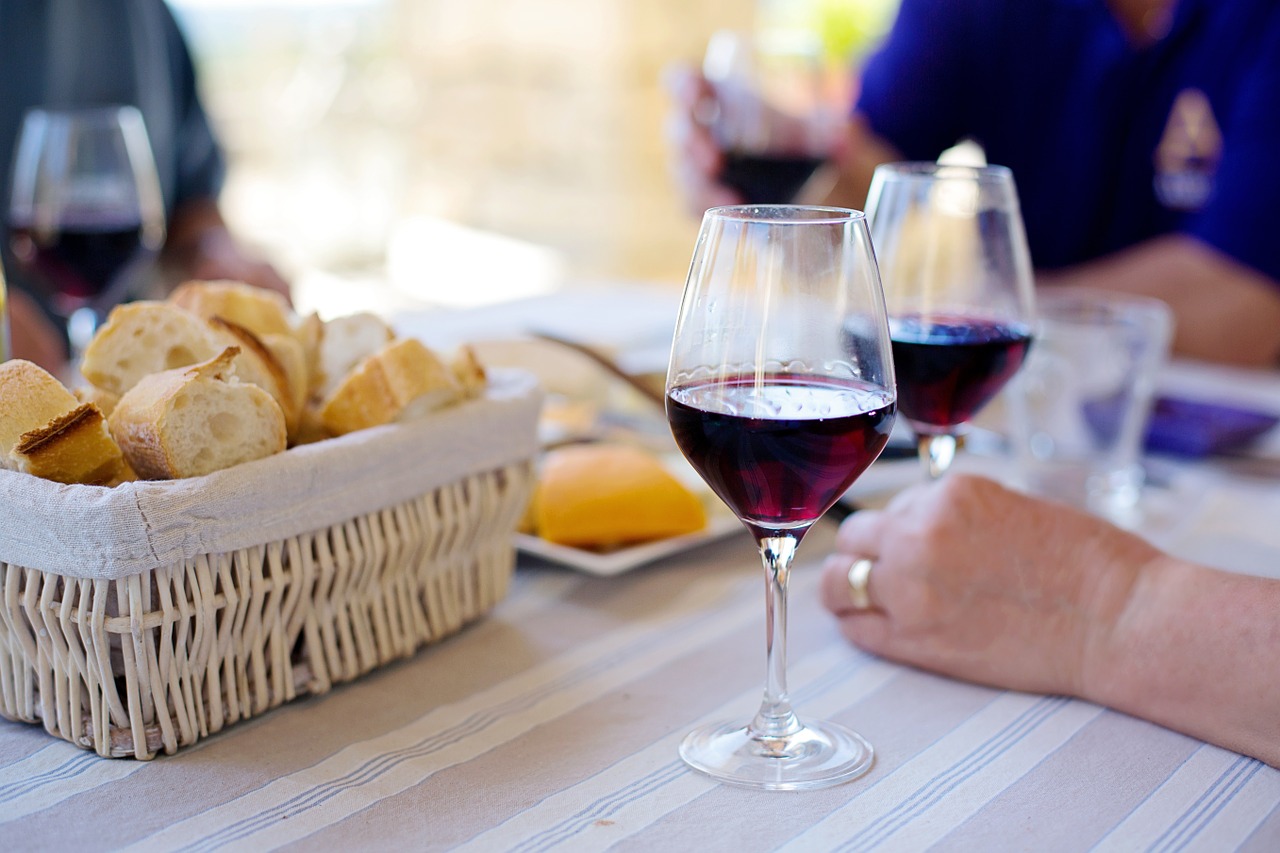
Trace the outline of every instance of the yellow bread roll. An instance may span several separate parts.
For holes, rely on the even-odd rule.
[[[600,549],[697,532],[707,525],[706,509],[698,497],[665,468],[659,458],[642,448],[617,444],[595,444],[563,447],[546,453],[530,510],[537,535],[550,542],[577,547]]]

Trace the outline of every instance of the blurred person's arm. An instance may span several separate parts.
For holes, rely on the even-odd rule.
[[[200,96],[195,65],[185,38],[169,10],[165,7],[163,21],[169,60],[167,72],[171,79],[175,113],[174,141],[178,151],[176,182],[162,259],[170,273],[170,278],[236,280],[275,291],[289,297],[289,285],[273,266],[250,252],[228,227],[218,206],[226,171],[225,155],[207,115]]]
[[[56,376],[64,372],[67,356],[64,334],[44,313],[32,297],[16,287],[10,287],[7,294],[12,357],[33,362]]]
[[[1273,367],[1280,363],[1280,283],[1238,262],[1209,245],[1187,235],[1176,234],[1155,238],[1093,261],[1038,275],[1038,283],[1047,286],[1078,286],[1158,297],[1169,305],[1175,317],[1174,351],[1181,355],[1209,361],[1253,367]]]
[[[162,260],[179,278],[207,280],[234,280],[275,291],[288,298],[290,294],[289,284],[272,265],[251,253],[231,232],[222,217],[215,200],[208,198],[187,199],[171,217]]]
[[[1073,696],[1092,701],[1280,766],[1280,670],[1273,661],[1280,644],[1280,581],[1220,571],[1169,556],[1142,539],[1089,514],[1013,492],[987,479],[958,474],[899,494],[884,511],[859,511],[840,525],[835,552],[824,563],[823,604],[838,617],[840,629],[854,644],[874,654],[965,680],[1015,690]],[[854,558],[874,559],[869,585],[872,610],[853,609],[846,575]]]

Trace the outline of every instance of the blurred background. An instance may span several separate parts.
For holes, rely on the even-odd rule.
[[[819,34],[828,55],[833,80],[843,83],[889,24],[898,0],[170,0],[195,54],[207,107],[227,149],[230,169],[223,211],[235,231],[265,252],[294,282],[297,307],[330,316],[359,309],[387,311],[429,306],[471,306],[574,286],[600,286],[613,282],[679,286],[683,281],[699,221],[682,206],[668,175],[664,124],[668,103],[661,77],[671,62],[698,63],[709,35],[718,28],[804,28]]]

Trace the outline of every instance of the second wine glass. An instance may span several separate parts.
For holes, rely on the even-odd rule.
[[[839,115],[827,93],[821,47],[816,39],[801,33],[777,32],[745,32],[722,30],[710,36],[703,63],[703,74],[715,91],[715,108],[710,120],[711,131],[724,156],[720,180],[740,193],[745,203],[756,204],[793,202],[832,154],[840,126]]]
[[[1034,310],[1032,269],[1013,175],[1007,167],[946,165],[933,163],[892,163],[876,168],[867,199],[867,213],[886,294],[901,414],[916,434],[927,475],[936,479],[951,465],[961,436],[974,416],[1000,391],[1021,366],[1031,342]]]
[[[35,109],[25,114],[13,163],[12,190],[7,214],[11,246],[15,259],[44,286],[53,309],[66,321],[73,365],[106,312],[127,295],[165,240],[165,213],[156,169],[141,112],[130,105],[71,109]]]
[[[680,750],[685,762],[712,777],[738,785],[769,789],[824,787],[856,776],[869,769],[874,751],[859,735],[833,723],[802,723],[792,709],[786,685],[786,624],[788,580],[796,548],[807,531],[883,450],[894,420],[894,381],[883,298],[862,213],[842,209],[786,206],[713,207],[704,216],[676,326],[667,382],[667,414],[677,445],[698,473],[753,534],[762,556],[766,585],[766,681],[762,705],[750,723],[713,723],[689,733]],[[858,346],[849,346],[846,329],[859,328]]]

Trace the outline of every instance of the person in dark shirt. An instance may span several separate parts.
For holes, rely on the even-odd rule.
[[[168,222],[162,261],[173,278],[234,279],[288,294],[288,285],[271,265],[251,256],[229,231],[217,205],[225,173],[224,157],[200,101],[195,68],[186,43],[170,8],[161,0],[0,0],[0,173],[0,205],[8,206],[14,148],[25,111],[37,107],[74,107],[130,103],[142,112],[156,161]],[[6,222],[0,221],[0,255],[8,282],[13,356],[28,358],[52,370],[66,357],[65,338],[40,304],[41,289],[13,260]]]
[[[1041,285],[1084,285],[1159,296],[1172,307],[1177,323],[1175,350],[1184,355],[1231,363],[1273,367],[1280,358],[1280,242],[1271,234],[1280,188],[1280,6],[1271,0],[904,0],[888,37],[861,69],[858,97],[836,160],[840,175],[824,202],[862,208],[874,166],[887,161],[932,159],[962,139],[979,142],[989,162],[1011,167],[1018,185],[1032,255]],[[676,77],[676,175],[692,209],[739,201],[733,191],[717,182],[722,157],[706,127],[695,120],[712,91],[703,78],[687,72]]]

